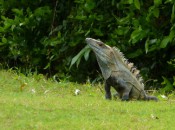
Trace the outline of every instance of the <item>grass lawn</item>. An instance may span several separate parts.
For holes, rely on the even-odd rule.
[[[114,100],[108,101],[104,99],[104,94],[100,90],[101,85],[97,85],[93,86],[87,83],[87,84],[66,83],[56,82],[50,80],[46,80],[42,75],[33,75],[25,76],[21,74],[17,74],[13,72],[0,70],[0,75],[0,129],[3,130],[45,130],[151,130],[171,130],[175,129],[174,116],[175,118],[175,102],[173,98],[168,100],[161,100],[161,98],[159,102],[149,101],[151,102],[143,101],[138,101],[122,102],[119,100]],[[74,93],[76,89],[80,89],[80,94],[76,96]]]

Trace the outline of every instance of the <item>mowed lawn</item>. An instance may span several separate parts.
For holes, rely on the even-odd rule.
[[[172,99],[165,100],[161,99],[159,102],[149,101],[151,102],[143,101],[138,101],[122,102],[118,99],[109,101],[104,99],[104,95],[101,90],[102,86],[100,84],[93,86],[88,83],[84,84],[79,84],[67,82],[57,82],[53,80],[46,80],[43,75],[28,75],[27,77],[22,74],[17,74],[12,71],[5,71],[1,70],[0,73],[0,129],[3,130],[171,130],[175,129],[175,123],[174,119],[175,115],[175,102],[172,97]],[[80,94],[75,96],[75,92],[76,88],[80,90]]]

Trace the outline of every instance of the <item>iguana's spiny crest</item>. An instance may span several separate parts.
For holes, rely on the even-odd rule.
[[[118,55],[120,55],[121,60],[122,58],[123,64],[127,64],[126,65],[130,71],[131,72],[132,72],[134,76],[138,79],[141,84],[143,85],[142,82],[143,84],[143,79],[140,74],[140,71],[135,67],[133,63],[128,61],[128,59],[126,59],[124,55],[118,48],[114,47],[113,48],[114,52]]]

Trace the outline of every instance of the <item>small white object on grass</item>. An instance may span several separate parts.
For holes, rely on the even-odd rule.
[[[160,119],[158,117],[152,114],[151,113],[151,118],[154,119]]]
[[[162,95],[160,96],[164,99],[168,99],[169,98],[164,95]]]
[[[33,94],[37,92],[36,91],[35,89],[31,89],[31,91]]]
[[[78,89],[75,90],[75,95],[79,95],[80,94],[80,90]]]

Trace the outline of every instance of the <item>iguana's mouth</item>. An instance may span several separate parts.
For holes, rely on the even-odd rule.
[[[85,41],[90,44],[91,44],[91,40],[96,41],[94,42],[100,46],[104,45],[104,43],[100,41],[90,38],[86,38]]]
[[[95,53],[100,57],[105,57],[109,59],[111,58],[106,54],[102,52],[104,51],[101,51],[101,46],[104,45],[104,43],[100,41],[90,38],[86,38],[85,40],[86,42],[91,48],[94,52]],[[90,41],[93,40],[93,42]],[[95,44],[94,42],[95,40]],[[105,45],[105,46],[106,46],[107,45]]]

